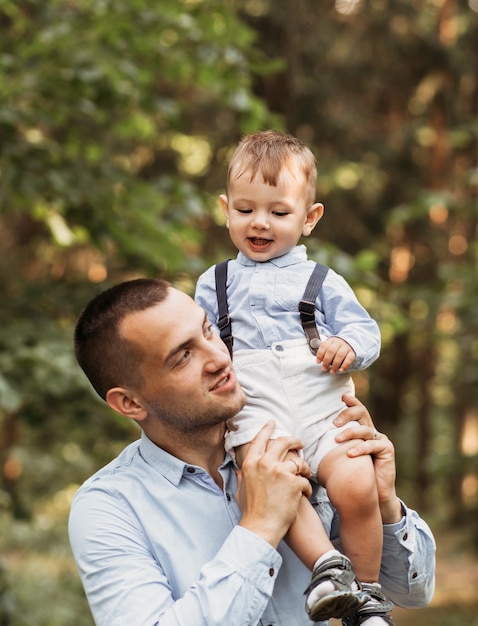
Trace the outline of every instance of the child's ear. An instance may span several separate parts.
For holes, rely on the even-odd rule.
[[[313,230],[318,221],[322,218],[324,211],[324,206],[320,203],[314,203],[308,210],[302,233],[305,236],[309,236]]]
[[[222,194],[219,198],[221,208],[226,219],[226,226],[229,227],[229,214],[228,199],[226,195]]]

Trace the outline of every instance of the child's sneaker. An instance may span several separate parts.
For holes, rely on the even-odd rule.
[[[343,618],[342,621],[343,626],[369,626],[376,626],[380,625],[394,626],[394,622],[390,614],[393,608],[393,603],[384,596],[379,583],[362,583],[363,591],[369,596],[369,600],[361,607],[352,614]]]
[[[304,592],[307,596],[306,609],[310,619],[315,622],[327,620],[331,618],[341,618],[355,612],[370,599],[369,595],[362,590],[362,586],[356,577],[349,559],[343,555],[337,553],[322,561],[313,571],[311,583]],[[329,590],[322,594],[317,594],[316,588],[324,583],[328,583]]]

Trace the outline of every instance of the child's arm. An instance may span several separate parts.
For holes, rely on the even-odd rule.
[[[320,345],[317,360],[327,367],[324,369],[332,371],[330,366],[333,362],[333,372],[344,371],[348,369],[361,370],[367,367],[378,358],[380,351],[380,333],[378,325],[359,302],[354,292],[342,276],[329,269],[316,302],[319,329],[323,329],[323,347]],[[330,350],[334,356],[327,356],[329,367],[325,355]],[[351,354],[355,354],[353,362],[349,362]]]
[[[317,363],[322,365],[322,371],[328,371],[332,374],[341,373],[345,372],[352,364],[355,360],[356,354],[352,347],[344,340],[339,337],[333,336],[323,341],[319,346],[316,357]]]
[[[205,310],[209,320],[212,324],[216,325],[216,321],[218,316],[218,309],[216,291],[215,270],[215,266],[212,266],[200,276],[196,284],[195,301]]]

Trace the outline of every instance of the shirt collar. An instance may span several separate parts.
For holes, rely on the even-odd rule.
[[[284,267],[297,264],[307,260],[307,250],[305,245],[297,245],[283,255],[271,259],[265,262],[257,262],[250,259],[241,252],[238,253],[236,261],[242,265],[251,267],[260,265],[264,265],[264,263],[270,263],[277,267]]]
[[[167,452],[152,442],[142,430],[140,444],[140,453],[143,458],[149,465],[153,467],[165,477],[170,482],[175,485],[178,485],[182,478],[189,475],[188,468],[193,467],[200,470],[203,468],[188,464]],[[232,467],[233,463],[232,457],[227,453],[223,462],[220,467],[221,469],[229,465]]]

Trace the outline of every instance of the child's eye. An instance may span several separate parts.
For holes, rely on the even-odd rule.
[[[242,209],[237,209],[237,212],[243,214],[248,214],[252,213],[252,209],[249,209],[246,208]]]
[[[284,217],[288,215],[288,212],[282,211],[274,211],[273,214],[278,217]]]

